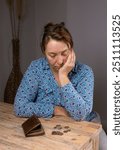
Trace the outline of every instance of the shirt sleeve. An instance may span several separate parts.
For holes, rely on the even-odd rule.
[[[78,80],[77,82],[78,82],[75,88],[71,82],[62,87],[61,88],[62,99],[64,102],[64,106],[69,113],[71,117],[75,119],[76,120],[83,120],[91,113],[93,105],[93,94],[94,82],[94,78],[92,70],[90,67],[86,66],[85,71],[81,71],[77,76]]]
[[[17,92],[15,99],[14,106],[14,110],[16,115],[22,117],[29,117],[34,114],[38,116],[39,117],[46,117],[44,118],[52,117],[54,109],[53,104],[49,101],[45,101],[44,99],[42,103],[37,101],[36,98],[37,100],[38,84],[38,78],[36,66],[32,63],[29,67],[24,75],[24,76],[18,89]]]

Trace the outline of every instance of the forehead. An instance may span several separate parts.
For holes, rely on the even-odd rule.
[[[45,51],[48,52],[56,52],[54,53],[59,52],[66,50],[67,48],[68,50],[68,45],[62,41],[58,41],[51,39],[46,46],[46,47]]]

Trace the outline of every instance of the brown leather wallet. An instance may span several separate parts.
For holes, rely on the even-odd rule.
[[[33,115],[25,121],[22,125],[22,127],[24,131],[25,136],[28,137],[42,135],[46,134],[45,133],[43,127],[39,119],[34,115]]]

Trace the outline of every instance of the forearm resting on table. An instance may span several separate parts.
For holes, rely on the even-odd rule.
[[[55,106],[54,109],[54,115],[57,116],[69,116],[69,114],[66,110],[66,109],[60,106]]]

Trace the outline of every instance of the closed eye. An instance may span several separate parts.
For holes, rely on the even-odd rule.
[[[70,51],[66,50],[63,52],[62,53],[63,56],[66,56],[70,53],[68,52]]]
[[[57,55],[53,53],[52,53],[48,55],[53,58]]]

